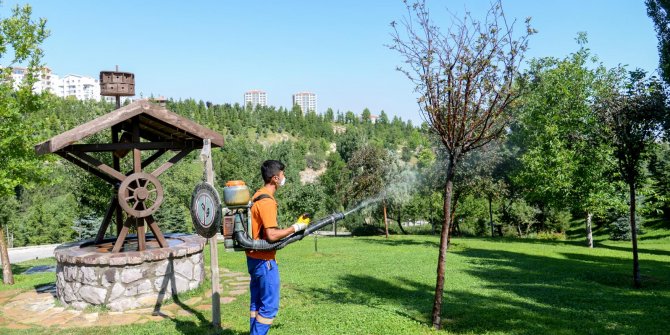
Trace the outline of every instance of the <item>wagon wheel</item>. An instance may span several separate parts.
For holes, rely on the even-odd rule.
[[[142,172],[134,173],[129,176],[119,185],[118,196],[119,203],[126,213],[134,217],[139,218],[146,217],[152,214],[158,209],[162,202],[164,196],[163,189],[157,178],[150,174]]]

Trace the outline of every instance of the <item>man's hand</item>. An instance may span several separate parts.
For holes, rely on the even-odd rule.
[[[296,223],[292,225],[296,233],[301,231],[307,228],[311,221],[311,214],[307,213],[303,213],[298,219]]]

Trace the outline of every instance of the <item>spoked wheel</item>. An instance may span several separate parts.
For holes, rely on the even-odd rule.
[[[149,173],[140,172],[132,174],[125,179],[119,187],[118,194],[119,203],[126,213],[134,217],[139,218],[146,217],[152,214],[158,209],[162,202],[164,197],[163,189],[158,179]]]

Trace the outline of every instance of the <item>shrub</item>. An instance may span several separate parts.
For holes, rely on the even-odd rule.
[[[630,221],[629,216],[623,216],[610,223],[610,240],[625,240],[629,241],[632,237],[631,234]],[[642,221],[640,217],[636,215],[636,228],[637,234],[641,234]]]
[[[547,240],[558,241],[562,241],[566,239],[566,236],[564,232],[553,232],[555,233],[547,232],[541,232],[536,235],[536,239]]]
[[[351,231],[352,235],[357,236],[372,236],[381,235],[385,234],[384,230],[376,226],[367,224],[363,224],[358,226],[357,226]],[[393,233],[391,229],[389,229],[389,233]]]
[[[551,209],[546,212],[546,226],[551,232],[564,233],[570,226],[570,221],[572,217],[570,212],[566,210]]]

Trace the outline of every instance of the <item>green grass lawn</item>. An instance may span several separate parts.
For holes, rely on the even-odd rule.
[[[582,238],[575,233],[569,241],[549,241],[513,239],[455,238],[448,254],[443,313],[445,330],[437,332],[429,328],[437,262],[438,236],[393,236],[387,240],[382,237],[359,238],[319,238],[317,254],[311,237],[277,252],[282,280],[281,308],[271,334],[589,334],[669,334],[670,327],[670,229],[651,229],[639,238],[640,260],[644,288],[637,290],[632,288],[632,258],[630,242],[607,241],[598,231],[596,249],[582,247]],[[109,334],[208,334],[211,312],[204,311],[193,316],[152,323],[104,329]],[[222,305],[223,334],[248,334],[248,293],[230,304]],[[220,251],[220,266],[236,271],[246,272],[244,254]],[[16,334],[89,334],[101,330],[89,329],[59,331],[55,329],[34,329]],[[26,288],[49,280],[42,275],[16,275],[17,287]]]

